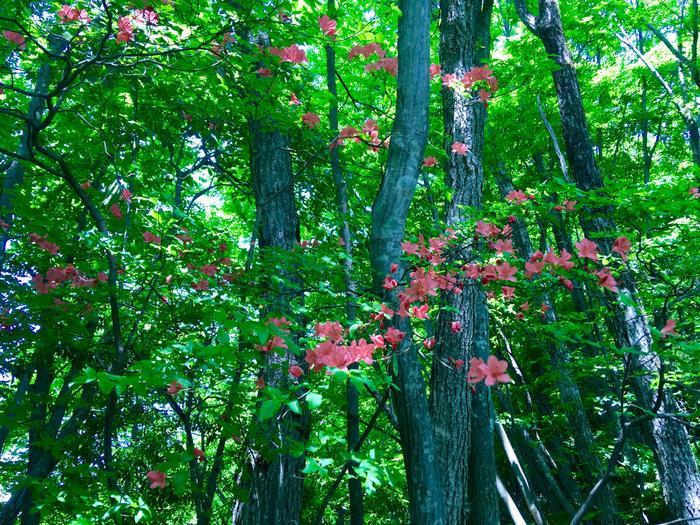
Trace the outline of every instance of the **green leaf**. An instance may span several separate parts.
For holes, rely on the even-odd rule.
[[[298,400],[292,400],[294,401],[287,402],[287,405],[291,411],[295,413],[300,415],[302,414],[302,410],[300,404]]]
[[[281,406],[281,402],[275,398],[271,400],[265,400],[261,405],[258,418],[259,417],[260,421],[263,421],[275,416]]]
[[[311,410],[318,408],[321,404],[324,398],[320,394],[309,392],[306,396],[306,400],[307,404]]]

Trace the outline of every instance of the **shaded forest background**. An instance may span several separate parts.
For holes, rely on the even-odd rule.
[[[72,4],[19,0],[0,7],[0,525],[116,523],[430,525],[693,523],[700,520],[699,401],[700,125],[699,14],[697,0],[537,0],[405,0],[372,4],[306,0],[79,0]]]

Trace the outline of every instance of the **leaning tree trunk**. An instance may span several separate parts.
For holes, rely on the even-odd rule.
[[[523,0],[517,0],[516,4],[521,17],[530,30],[542,40],[545,50],[559,67],[553,72],[568,160],[576,185],[583,191],[598,191],[603,189],[603,182],[595,162],[593,149],[588,132],[578,80],[563,32],[558,0],[539,0],[539,13],[537,17],[528,12]],[[653,384],[662,371],[662,362],[652,347],[652,338],[643,308],[637,296],[634,279],[630,272],[624,272],[619,280],[619,293],[629,298],[626,305],[616,299],[610,299],[611,316],[609,325],[619,347],[633,349],[630,355],[633,371],[632,385],[639,403],[646,410],[657,408],[660,413],[676,413],[678,408],[669,389],[662,389],[659,398]],[[647,425],[647,431],[658,469],[663,494],[671,516],[678,519],[700,516],[700,475],[691,449],[687,430],[682,423],[668,417],[653,417]],[[581,221],[582,228],[587,237],[595,237],[603,253],[609,254],[616,226],[612,214],[614,210],[609,206],[591,209]]]
[[[383,278],[389,274],[391,263],[399,263],[402,253],[400,244],[403,240],[407,215],[416,187],[427,136],[429,95],[429,54],[430,0],[401,0],[398,34],[398,70],[396,115],[393,127],[386,170],[373,205],[370,250],[374,289],[381,294]],[[394,354],[392,370],[397,388],[393,400],[398,418],[407,482],[411,521],[412,525],[444,525],[444,507],[432,425],[422,373],[422,366],[412,341],[408,319],[396,317],[393,323],[407,335]],[[396,290],[385,294],[385,298],[395,304]]]
[[[437,453],[443,486],[446,523],[458,525],[470,519],[476,523],[495,524],[499,522],[499,497],[497,489],[493,437],[494,414],[489,389],[479,385],[472,396],[466,384],[466,367],[458,370],[448,364],[451,358],[466,361],[475,356],[486,359],[489,353],[487,305],[482,290],[476,286],[466,286],[461,294],[446,293],[443,299],[450,309],[441,311],[437,321],[431,380],[430,410],[434,421]],[[445,86],[442,93],[447,156],[446,175],[453,197],[446,209],[447,226],[457,226],[468,218],[463,211],[464,207],[477,208],[481,206],[483,179],[482,158],[486,112],[485,107]],[[445,73],[453,73],[459,78],[472,67],[481,65],[488,56],[490,45],[490,23],[492,3],[473,0],[441,0],[440,62]],[[456,141],[466,144],[469,150],[467,157],[451,154],[451,144]],[[460,322],[463,328],[453,335],[451,326],[454,321]],[[470,473],[477,481],[469,484]]]
[[[304,455],[291,455],[289,447],[295,443],[305,442],[308,432],[308,418],[305,414],[300,416],[288,410],[264,421],[254,420],[254,436],[251,440],[251,459],[243,475],[243,483],[247,491],[247,498],[236,503],[233,514],[233,525],[286,525],[300,522],[303,482]],[[274,128],[274,123],[269,120],[250,120],[251,144],[251,167],[256,206],[259,245],[263,259],[269,255],[270,265],[274,265],[274,251],[291,251],[299,239],[299,223],[294,196],[292,168],[288,137]],[[267,353],[263,377],[267,386],[284,389],[289,381],[287,371],[289,365],[302,365],[302,359],[287,350],[283,356],[273,351]],[[290,311],[291,302],[299,291],[292,286],[282,284],[270,294],[269,312],[275,315]],[[297,278],[292,268],[273,268],[290,282],[295,283]]]

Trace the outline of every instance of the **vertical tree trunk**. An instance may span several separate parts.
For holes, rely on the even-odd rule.
[[[472,396],[466,384],[466,368],[459,370],[447,365],[449,358],[467,360],[474,356],[485,358],[489,356],[488,333],[488,312],[483,292],[476,286],[467,286],[461,294],[446,293],[444,300],[454,310],[441,312],[437,321],[431,380],[430,409],[434,420],[438,463],[442,474],[446,523],[455,525],[464,523],[469,519],[482,524],[498,523],[498,499],[493,442],[493,414],[489,389],[479,386]],[[466,97],[448,88],[442,88],[445,143],[448,158],[446,168],[447,183],[454,195],[446,210],[446,224],[455,225],[465,220],[464,207],[481,207],[483,179],[483,142],[486,111],[482,104],[475,105]],[[441,0],[440,63],[445,73],[453,73],[459,78],[472,67],[482,65],[488,56],[490,47],[490,26],[492,3],[472,0]],[[451,154],[451,146],[454,141],[465,143],[470,151],[466,157]],[[462,329],[454,335],[450,329],[453,321],[461,322]],[[469,483],[470,472],[479,482]]]
[[[340,234],[345,251],[344,268],[344,278],[346,290],[346,314],[348,322],[352,323],[356,317],[355,295],[357,287],[353,277],[352,246],[352,239],[349,221],[348,188],[346,177],[341,167],[338,147],[333,147],[330,151],[330,159],[331,169],[336,190],[336,200],[339,218]],[[360,438],[359,399],[359,391],[349,379],[346,383],[346,395],[347,407],[346,411],[347,429],[346,435],[348,451],[353,452]],[[331,44],[326,44],[325,48],[326,58],[326,77],[328,89],[331,96],[331,104],[329,110],[329,121],[331,134],[336,138],[339,133],[337,95],[335,72],[335,50]],[[356,477],[354,469],[357,463],[353,462],[349,469],[348,488],[350,504],[350,525],[364,525],[363,495],[362,482]],[[336,13],[334,0],[328,0],[328,15],[334,18]]]
[[[286,525],[300,522],[303,481],[302,471],[305,460],[303,454],[295,456],[285,449],[295,442],[305,442],[308,432],[308,417],[287,411],[264,421],[254,420],[255,432],[251,462],[243,476],[248,493],[246,499],[235,504],[232,522],[237,525]],[[271,250],[291,250],[299,239],[299,223],[294,196],[292,168],[288,137],[274,128],[274,123],[269,120],[250,120],[251,144],[251,165],[256,207],[259,243],[262,258]],[[267,362],[263,375],[266,385],[284,389],[288,381],[287,367],[292,364],[302,364],[302,359],[288,351],[284,357],[272,351],[267,354]],[[282,285],[271,293],[268,310],[277,315],[290,309],[290,304],[298,290]],[[293,268],[278,269],[290,282],[297,281]]]
[[[518,13],[525,23],[542,41],[546,51],[559,67],[553,72],[568,160],[575,183],[583,191],[599,191],[603,189],[603,182],[595,162],[592,145],[589,137],[579,84],[563,32],[558,0],[539,0],[539,13],[536,17],[528,12],[523,0],[517,0]],[[630,298],[626,305],[616,298],[609,299],[611,315],[609,326],[619,347],[635,349],[630,355],[634,373],[632,384],[639,404],[649,411],[658,405],[660,412],[669,413],[677,412],[678,408],[669,390],[664,389],[659,400],[653,383],[662,370],[661,360],[652,347],[652,340],[644,311],[636,293],[636,286],[632,275],[626,271],[619,280],[619,293]],[[671,517],[680,519],[700,516],[700,475],[692,453],[686,428],[680,423],[668,418],[652,418],[647,427],[659,474],[662,489]],[[603,253],[609,254],[616,229],[612,207],[607,206],[589,210],[580,222],[587,237],[595,237]]]
[[[383,292],[382,281],[389,272],[392,263],[399,263],[402,253],[400,244],[403,240],[407,215],[416,187],[427,136],[429,93],[429,52],[430,0],[401,0],[398,34],[398,70],[396,115],[393,127],[386,170],[373,206],[370,251],[374,288],[379,294]],[[412,525],[444,525],[444,507],[432,425],[422,373],[422,366],[411,340],[410,325],[408,319],[396,317],[394,321],[395,326],[406,334],[394,355],[392,368],[396,389],[393,399],[399,422],[401,442],[406,472],[411,520]],[[394,304],[396,297],[395,291],[384,296]]]

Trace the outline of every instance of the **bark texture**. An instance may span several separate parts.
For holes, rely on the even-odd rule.
[[[455,525],[466,523],[468,519],[485,524],[498,523],[498,500],[493,443],[493,412],[488,389],[478,388],[472,396],[466,382],[466,367],[457,370],[449,364],[450,359],[461,359],[466,363],[473,356],[488,357],[488,312],[482,291],[476,286],[469,285],[459,294],[447,293],[442,300],[454,310],[441,312],[437,320],[431,377],[430,409],[434,421],[438,462],[442,476],[446,523]],[[484,104],[474,104],[471,99],[448,88],[442,88],[445,146],[447,152],[446,177],[453,196],[446,209],[445,220],[448,226],[456,226],[467,218],[463,207],[480,208],[482,198],[483,174],[483,147],[486,112]],[[492,3],[473,0],[441,0],[440,63],[445,73],[453,73],[459,78],[473,67],[482,65],[488,56],[490,47],[490,24]],[[454,141],[465,143],[469,149],[466,156],[452,155],[451,146]],[[450,329],[453,321],[461,322],[462,329],[454,335]],[[470,471],[479,482],[469,484]]]
[[[402,253],[400,244],[404,238],[406,219],[418,179],[427,135],[429,92],[429,48],[430,4],[428,0],[402,0],[400,4],[401,14],[399,19],[398,44],[397,106],[386,170],[373,206],[370,251],[374,288],[378,293],[382,293],[382,282],[392,263],[399,262]],[[402,448],[406,471],[411,523],[415,525],[444,525],[444,508],[432,426],[420,361],[415,347],[411,344],[410,325],[407,319],[396,318],[394,325],[406,334],[404,341],[396,350],[392,366],[394,381],[398,388],[393,399],[399,423]],[[393,294],[386,298],[393,302],[396,298]]]
[[[232,522],[237,525],[299,525],[303,488],[303,469],[305,460],[303,455],[293,456],[287,448],[297,442],[305,442],[308,432],[308,419],[305,414],[300,416],[288,411],[284,411],[265,421],[254,420],[256,431],[249,465],[243,477],[248,494],[247,500],[235,503]],[[293,189],[293,178],[288,137],[275,128],[272,121],[251,120],[250,124],[251,138],[251,164],[256,206],[259,243],[263,257],[272,256],[275,251],[290,251],[298,240],[299,225]],[[284,356],[269,351],[263,376],[267,385],[283,389],[288,380],[287,367],[292,364],[303,364],[300,359],[288,350]],[[282,286],[271,294],[269,311],[276,314],[287,311],[297,291],[292,287]],[[285,268],[279,271],[292,283],[296,280],[293,270]]]

